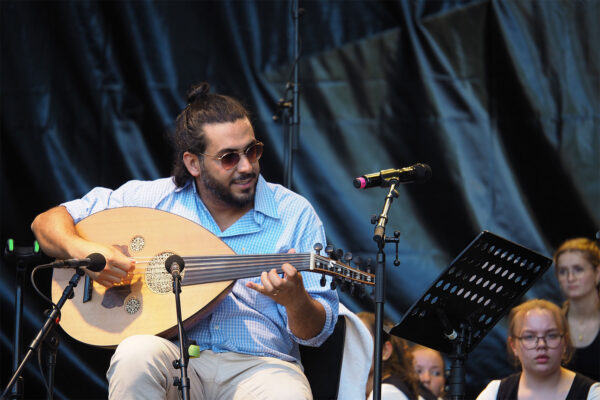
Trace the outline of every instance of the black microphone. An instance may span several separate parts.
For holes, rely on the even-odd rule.
[[[182,272],[184,268],[184,261],[181,256],[175,255],[170,255],[165,261],[165,267],[167,271],[171,274],[176,271],[178,273]]]
[[[418,163],[411,166],[399,169],[390,169],[382,170],[378,172],[365,175],[355,178],[353,182],[354,186],[359,189],[363,189],[380,186],[388,186],[387,183],[389,179],[397,179],[399,183],[411,183],[413,182],[422,183],[431,178],[432,172],[429,165],[421,163]]]
[[[85,258],[79,259],[73,259],[61,260],[53,262],[47,265],[51,268],[73,268],[86,267],[89,271],[99,272],[103,270],[106,264],[106,259],[102,254],[98,253],[92,253]]]

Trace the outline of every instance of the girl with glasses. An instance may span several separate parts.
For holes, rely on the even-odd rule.
[[[507,345],[509,356],[521,367],[521,371],[501,380],[493,380],[480,394],[476,400],[508,399],[519,400],[572,400],[585,400],[600,399],[600,384],[582,375],[565,368],[560,364],[567,363],[572,355],[573,348],[566,318],[558,306],[546,300],[534,299],[523,303],[510,311],[508,324],[509,334]]]
[[[554,256],[555,272],[562,292],[566,298],[563,308],[571,330],[571,334],[575,347],[575,353],[567,367],[596,381],[600,381],[600,249],[594,241],[586,238],[574,238],[566,241],[559,247]]]

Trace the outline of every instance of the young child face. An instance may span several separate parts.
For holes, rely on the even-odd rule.
[[[421,382],[437,397],[441,397],[445,383],[443,360],[440,354],[436,351],[432,349],[419,349],[414,351],[413,352],[413,364]]]

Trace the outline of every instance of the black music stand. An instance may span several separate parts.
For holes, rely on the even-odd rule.
[[[468,354],[519,299],[552,264],[552,260],[540,254],[487,231],[483,231],[454,259],[450,265],[434,282],[418,301],[413,304],[398,324],[389,330],[389,333],[437,350],[450,356],[452,361],[449,382],[449,398],[455,400],[463,399],[465,395],[465,377],[464,362]]]

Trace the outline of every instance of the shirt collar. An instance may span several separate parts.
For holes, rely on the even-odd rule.
[[[254,211],[261,213],[267,216],[272,218],[279,219],[275,198],[273,191],[269,186],[265,179],[259,174],[258,182],[256,188],[256,192],[254,204]]]

